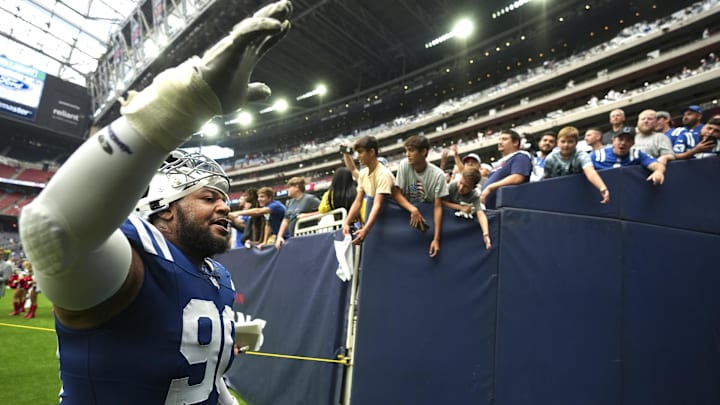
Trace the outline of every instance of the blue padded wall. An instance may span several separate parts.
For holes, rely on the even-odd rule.
[[[526,208],[536,210],[612,218],[672,227],[720,234],[720,212],[718,204],[720,200],[720,188],[716,186],[714,178],[720,171],[720,158],[670,162],[665,177],[665,183],[660,186],[655,186],[645,180],[649,172],[638,166],[600,171],[598,172],[610,190],[612,200],[606,205],[599,204],[600,194],[586,179],[582,174],[551,179],[540,182],[501,188],[498,192],[498,207]]]
[[[621,399],[622,307],[622,244],[620,223],[611,220],[504,208],[502,213],[501,244],[498,272],[498,307],[496,366],[496,404],[510,405],[619,404]]]
[[[428,251],[433,229],[422,233],[410,227],[408,213],[393,203],[388,203],[363,246],[354,373],[352,385],[352,405],[411,404],[463,404],[467,403],[492,404],[493,361],[495,322],[497,247],[487,251],[482,241],[482,233],[476,220],[465,220],[454,216],[452,211],[445,209],[440,252],[436,258],[429,258]],[[427,220],[432,221],[432,207],[428,204],[420,204],[419,208]],[[491,236],[496,241],[498,224],[494,215],[490,216]]]
[[[269,246],[261,251],[243,248],[234,250],[218,259],[230,270],[237,292],[235,310],[252,317],[267,320],[261,352],[329,359],[337,359],[338,354],[344,353],[348,283],[343,283],[335,274],[338,265],[333,246],[335,235],[328,233],[289,239],[279,252]],[[240,354],[227,374],[230,385],[251,405],[294,404],[316,405],[338,403],[341,393],[342,364]]]
[[[714,405],[720,404],[720,236],[642,224],[623,223],[622,239],[626,248],[622,263],[625,289],[624,300],[624,404],[673,405],[677,404]]]

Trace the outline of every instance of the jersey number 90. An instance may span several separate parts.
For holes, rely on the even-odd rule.
[[[165,404],[192,404],[202,402],[209,399],[215,387],[220,393],[224,384],[222,380],[223,372],[227,367],[231,357],[233,341],[232,333],[234,318],[233,310],[226,305],[221,314],[212,301],[193,299],[185,307],[183,313],[183,325],[180,351],[190,365],[205,364],[205,374],[200,382],[192,385],[189,384],[189,377],[173,379],[170,385]],[[202,318],[209,319],[211,326],[211,334],[207,342],[201,342],[198,325]]]

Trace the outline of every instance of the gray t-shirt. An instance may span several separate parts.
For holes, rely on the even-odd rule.
[[[583,173],[585,167],[593,165],[589,155],[584,151],[578,150],[576,149],[575,154],[568,159],[562,157],[559,150],[553,152],[546,158],[544,166],[545,175],[544,176],[545,179],[573,174]]]
[[[655,158],[668,154],[672,155],[673,151],[671,143],[668,137],[663,134],[658,132],[647,135],[637,133],[634,139],[634,144],[635,148],[639,149]]]
[[[445,173],[432,163],[428,162],[424,171],[419,173],[408,163],[407,159],[403,159],[397,168],[396,184],[400,189],[408,200],[412,202],[433,202],[435,198],[442,198],[448,195],[448,186],[446,180]]]
[[[448,193],[447,201],[459,204],[463,203],[468,204],[473,206],[474,212],[484,210],[484,207],[481,202],[480,198],[480,194],[477,188],[474,188],[470,193],[463,195],[458,192],[457,180],[449,184],[448,189],[449,195]]]
[[[285,216],[288,220],[288,229],[291,236],[294,235],[298,214],[317,211],[320,201],[317,197],[311,194],[304,193],[302,197],[298,199],[292,198],[288,199],[286,207]]]

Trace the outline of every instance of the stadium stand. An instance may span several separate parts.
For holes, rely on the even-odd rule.
[[[607,111],[614,108],[646,109],[651,99],[654,105],[671,106],[674,111],[687,102],[679,96],[717,80],[718,63],[701,65],[701,57],[720,45],[720,36],[714,34],[702,39],[706,24],[720,15],[720,4],[708,1],[652,23],[640,23],[623,31],[613,40],[567,59],[508,79],[503,83],[459,99],[444,101],[432,110],[409,117],[397,117],[394,121],[348,135],[340,135],[328,143],[296,146],[275,155],[260,155],[248,161],[239,161],[240,168],[229,168],[228,172],[233,178],[232,187],[244,188],[270,184],[280,188],[287,177],[298,175],[326,176],[341,163],[335,157],[339,143],[351,143],[356,137],[371,134],[381,140],[382,155],[387,153],[392,165],[402,157],[402,147],[396,141],[410,134],[423,132],[435,145],[467,140],[461,144],[461,153],[478,152],[485,158],[492,158],[494,142],[473,143],[480,141],[486,129],[513,126],[525,133],[530,134],[566,125],[582,123],[591,126],[605,126]],[[573,79],[573,87],[548,86],[549,81],[563,83]],[[441,153],[437,150],[428,157],[435,162],[439,161]],[[590,103],[591,96],[606,94],[594,104]],[[645,55],[658,50],[662,58]],[[688,60],[693,61],[690,70]]]
[[[12,179],[16,178],[16,177],[18,170],[16,167],[2,163],[0,163],[0,178],[8,179]]]

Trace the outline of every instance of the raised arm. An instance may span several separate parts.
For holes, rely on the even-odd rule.
[[[257,61],[290,28],[286,18],[292,7],[285,0],[272,4],[234,27],[233,31],[200,58],[195,57],[158,75],[149,87],[140,92],[130,91],[121,109],[122,117],[101,130],[81,146],[67,161],[37,198],[23,210],[20,220],[20,230],[25,252],[35,266],[37,280],[43,291],[59,310],[81,311],[90,309],[119,293],[132,297],[142,279],[142,265],[133,254],[129,242],[118,228],[135,206],[162,162],[169,152],[185,142],[197,128],[214,115],[236,110],[249,100],[269,96],[269,88],[263,84],[248,85],[248,79]],[[119,305],[127,305],[129,301],[121,296]]]
[[[357,181],[357,180],[359,176],[359,171],[356,166],[353,159],[352,155],[348,153],[342,153],[344,163],[347,169],[350,170],[353,179]],[[343,145],[341,146],[345,146],[347,145]]]

